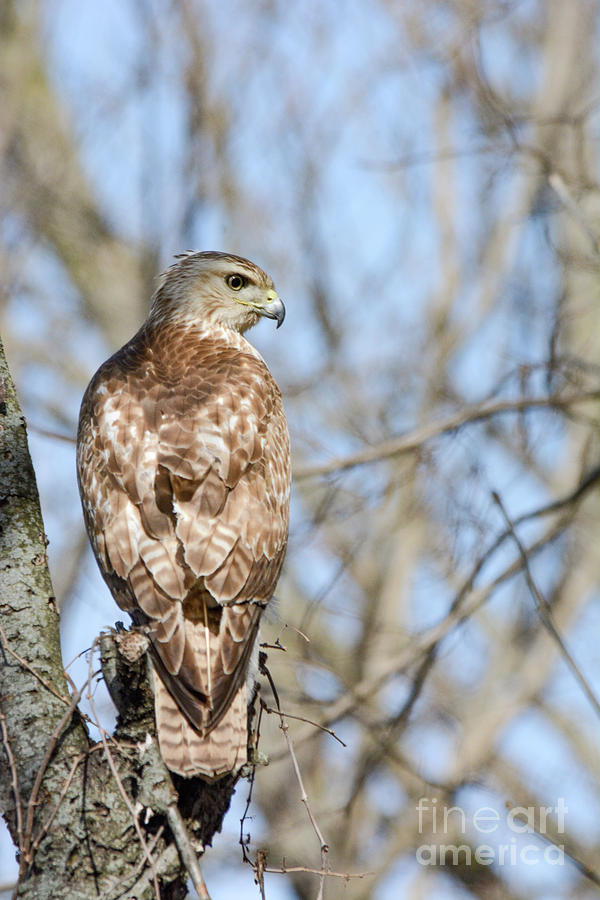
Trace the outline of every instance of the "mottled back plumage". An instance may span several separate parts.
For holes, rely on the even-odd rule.
[[[283,307],[267,275],[247,260],[225,254],[197,253],[185,255],[161,278],[148,319],[132,340],[101,366],[88,387],[82,403],[78,435],[78,476],[87,529],[100,569],[119,606],[130,613],[135,624],[147,626],[154,669],[156,716],[161,753],[171,771],[213,779],[238,769],[246,761],[247,677],[262,611],[273,595],[287,543],[290,473],[288,434],[280,392],[260,355],[240,334],[262,315],[283,320]]]

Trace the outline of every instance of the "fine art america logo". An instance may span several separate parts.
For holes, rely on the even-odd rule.
[[[431,843],[422,843],[416,850],[416,859],[421,866],[453,865],[468,866],[474,865],[499,866],[524,864],[530,866],[539,864],[560,865],[564,864],[564,846],[547,836],[551,826],[552,835],[562,835],[565,830],[565,819],[568,809],[563,798],[559,798],[555,807],[510,807],[500,812],[492,807],[484,806],[468,814],[463,808],[456,806],[449,807],[439,804],[437,798],[421,797],[416,807],[418,822],[418,832],[421,836],[426,833]],[[499,844],[492,836],[500,830],[503,837],[510,834],[509,840]],[[535,843],[527,843],[525,838],[519,836],[535,834],[543,839]],[[452,839],[453,843],[441,841],[443,836]]]

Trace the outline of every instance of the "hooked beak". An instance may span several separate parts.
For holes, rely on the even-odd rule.
[[[261,316],[276,320],[278,329],[284,321],[286,311],[283,302],[274,291],[269,293],[268,305],[256,307],[256,311]]]

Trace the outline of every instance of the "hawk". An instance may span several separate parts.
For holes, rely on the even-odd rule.
[[[188,252],[160,276],[147,319],[135,336],[99,368],[86,390],[81,406],[77,443],[78,480],[87,530],[100,570],[119,607],[130,614],[135,626],[145,626],[154,673],[155,709],[160,751],[168,768],[178,774],[212,780],[239,769],[247,760],[247,709],[260,616],[273,596],[284,558],[288,533],[290,478],[289,438],[280,391],[261,356],[242,334],[264,316],[282,323],[286,312],[269,276],[247,259],[219,252]]]

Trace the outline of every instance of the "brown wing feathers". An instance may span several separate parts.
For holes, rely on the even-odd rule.
[[[262,609],[273,593],[285,551],[289,481],[287,431],[277,388],[260,357],[238,336],[235,348],[205,335],[194,343],[174,329],[167,335],[164,327],[157,336],[145,331],[101,368],[89,387],[82,409],[79,437],[79,478],[88,528],[101,567],[110,586],[114,572],[125,586],[114,595],[121,606],[130,610],[136,622],[148,624],[155,672],[157,721],[162,753],[173,771],[215,778],[245,761],[246,676]]]

